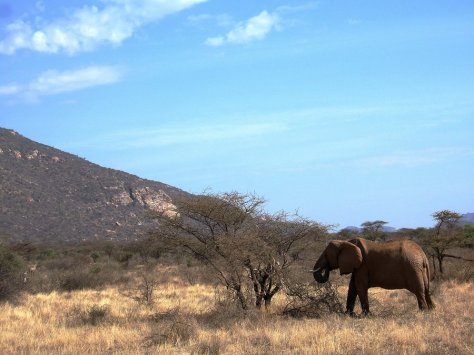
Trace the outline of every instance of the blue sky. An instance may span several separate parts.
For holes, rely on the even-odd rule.
[[[0,1],[0,126],[11,128],[32,139],[84,157],[93,162],[166,183],[197,193],[204,190],[254,192],[267,198],[269,211],[290,210],[324,223],[356,226],[368,220],[382,219],[397,227],[432,226],[432,212],[448,208],[461,213],[474,212],[474,3],[470,1],[300,1],[146,0]]]

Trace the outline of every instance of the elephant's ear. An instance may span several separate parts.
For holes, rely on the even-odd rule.
[[[340,246],[340,252],[338,256],[338,262],[341,275],[351,273],[356,269],[359,268],[363,260],[362,253],[359,247],[351,243],[343,241]]]

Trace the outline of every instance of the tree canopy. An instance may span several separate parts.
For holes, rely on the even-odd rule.
[[[214,194],[209,193],[179,199],[176,203],[178,214],[174,217],[162,213],[158,217],[162,224],[158,235],[169,245],[183,250],[210,267],[219,281],[234,294],[243,309],[247,309],[250,298],[254,299],[255,306],[269,305],[273,296],[283,287],[288,269],[298,258],[302,250],[306,248],[309,239],[326,232],[326,227],[296,215],[292,216],[286,213],[268,214],[263,209],[265,201],[255,194],[230,193]],[[249,297],[248,290],[253,290],[253,296]]]

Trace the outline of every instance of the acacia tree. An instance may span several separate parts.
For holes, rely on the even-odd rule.
[[[386,222],[381,220],[377,220],[375,221],[367,221],[361,224],[362,229],[363,228],[362,232],[367,239],[371,240],[375,240],[378,238],[383,238],[383,227],[389,222]]]
[[[273,215],[266,214],[263,209],[264,200],[252,194],[232,193],[215,194],[207,193],[202,195],[185,197],[175,202],[179,214],[173,215],[163,213],[157,216],[162,224],[157,234],[166,241],[167,245],[184,250],[208,266],[214,273],[216,277],[235,297],[243,309],[247,309],[250,303],[247,291],[252,289],[255,307],[269,306],[274,295],[281,290],[289,267],[298,259],[299,253],[306,247],[309,236],[326,231],[323,226],[296,216],[292,218],[285,213]]]
[[[461,214],[448,210],[442,210],[433,213],[432,216],[436,222],[436,224],[433,230],[433,234],[431,238],[429,238],[427,243],[432,252],[434,269],[436,272],[436,266],[434,262],[434,257],[438,262],[438,269],[442,275],[444,271],[443,266],[443,260],[447,257],[460,258],[447,253],[447,250],[454,247],[462,245],[463,239],[462,230],[459,225],[459,222],[462,217]]]
[[[286,213],[282,212],[274,215],[261,215],[258,219],[253,221],[255,224],[257,233],[249,237],[254,240],[255,249],[248,251],[244,264],[253,286],[256,301],[256,305],[259,309],[263,303],[268,307],[271,303],[272,298],[282,287],[288,276],[289,267],[298,259],[301,252],[308,247],[309,236],[316,236],[326,232],[326,228],[309,220],[296,216],[291,216]]]

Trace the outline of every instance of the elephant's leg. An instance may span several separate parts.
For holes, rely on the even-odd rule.
[[[427,303],[425,299],[424,291],[420,292],[415,293],[416,299],[417,297],[418,306],[420,310],[426,310],[428,307]]]
[[[357,293],[355,285],[355,277],[352,273],[349,285],[346,307],[346,313],[350,315],[354,315],[354,310],[355,302],[357,297]]]
[[[361,305],[362,311],[364,315],[368,315],[370,313],[368,297],[368,281],[363,278],[359,277],[355,279],[355,283],[356,289]]]
[[[409,283],[409,291],[410,291],[416,296],[418,304],[418,306],[420,310],[424,310],[428,308],[427,302],[425,298],[425,287],[424,282],[423,275],[416,275],[418,276],[410,281],[413,281]]]
[[[428,262],[426,263],[427,265],[425,269],[424,267],[423,274],[423,284],[424,294],[428,309],[430,310],[435,308],[435,306],[431,298],[429,290],[430,281]]]
[[[425,288],[425,299],[429,310],[436,308],[432,300],[430,295],[429,290],[428,288]]]
[[[419,304],[419,309],[422,310],[432,309],[432,304],[431,299],[428,292],[427,294],[425,291],[424,285],[420,291],[419,290],[420,294],[419,297],[417,294],[418,306]]]

